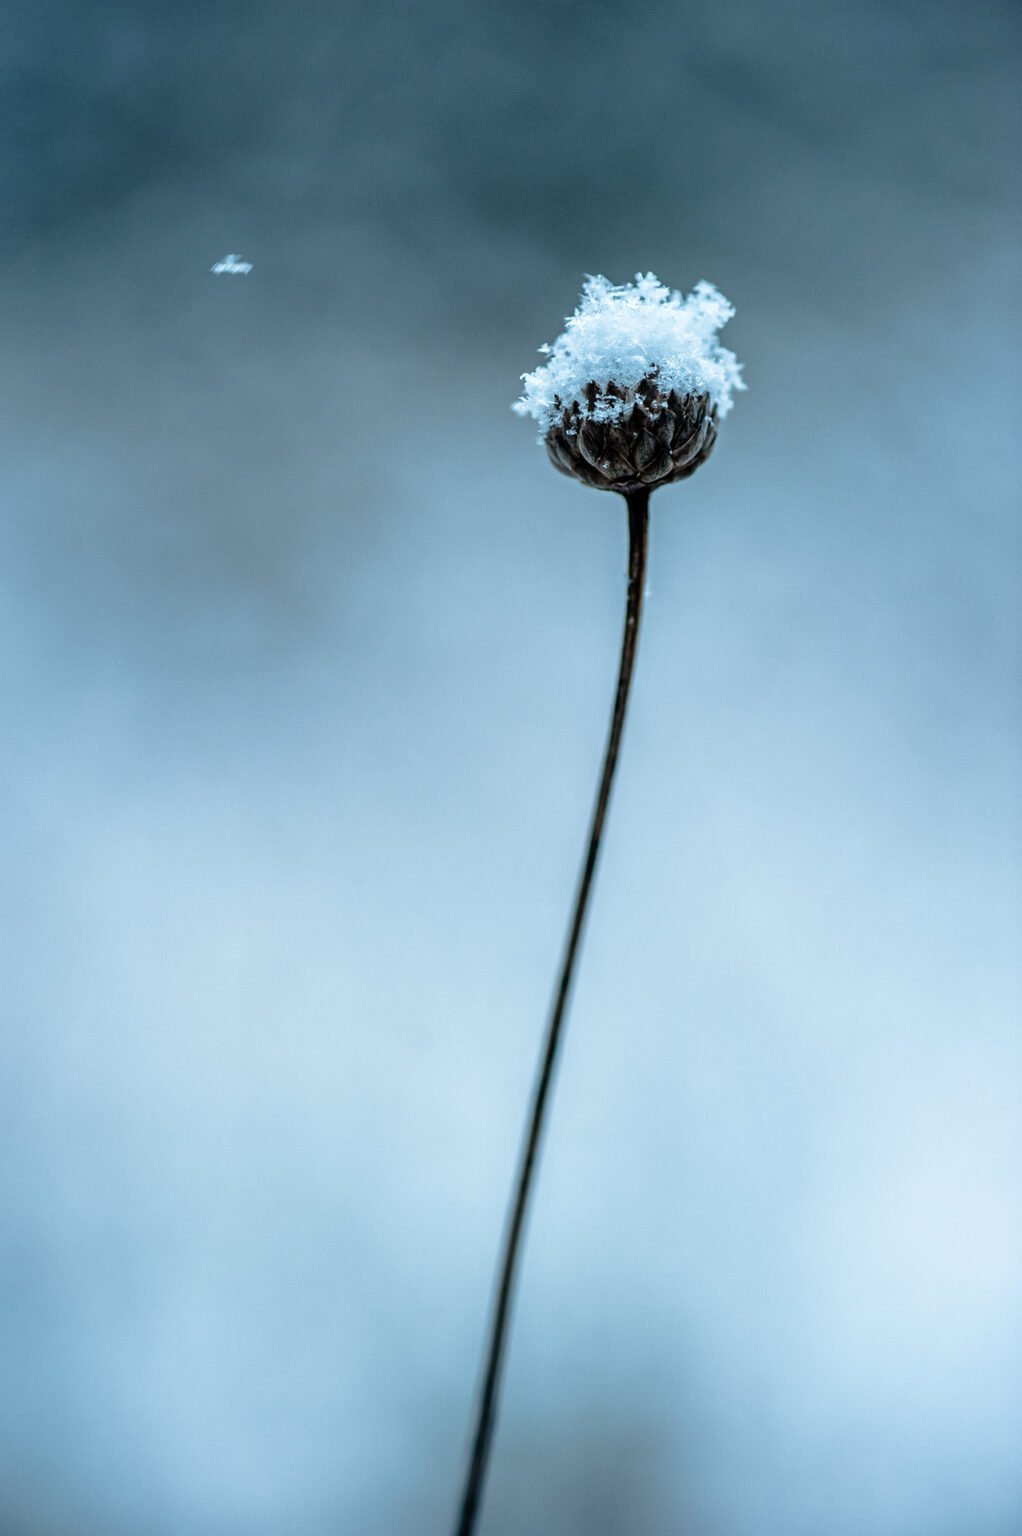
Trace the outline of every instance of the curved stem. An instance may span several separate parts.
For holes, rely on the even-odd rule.
[[[587,851],[579,882],[535,1088],[506,1230],[471,1453],[455,1536],[472,1536],[476,1525],[491,1443],[525,1217],[534,1180],[537,1156],[560,1039],[585,920],[618,755],[636,652],[645,578],[648,537],[648,489],[627,494],[629,521],[629,562],[626,613],[616,693],[599,784],[590,823]]]

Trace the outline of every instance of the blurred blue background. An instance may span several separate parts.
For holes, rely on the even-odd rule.
[[[0,669],[4,722],[0,1528],[6,1536],[407,1536],[448,1531],[457,1498],[499,1232],[609,712],[624,593],[624,505],[558,477],[508,404],[590,273],[717,283],[738,308],[723,338],[745,362],[748,385],[699,475],[654,497],[649,597],[631,716],[529,1238],[483,1531],[490,1536],[1000,1536],[1022,1530],[1020,910],[1017,269],[1017,10],[1006,2],[598,4],[175,4],[35,2],[9,18],[3,72]],[[247,278],[208,272],[227,251],[254,262]]]

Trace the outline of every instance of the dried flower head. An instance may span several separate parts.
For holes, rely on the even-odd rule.
[[[686,478],[708,457],[716,438],[717,424],[731,409],[733,392],[744,388],[736,355],[719,344],[717,333],[735,310],[711,283],[699,282],[687,298],[648,273],[617,287],[601,276],[587,278],[578,308],[555,343],[539,348],[549,360],[523,378],[525,389],[513,409],[535,418],[554,466],[590,486],[629,493]]]

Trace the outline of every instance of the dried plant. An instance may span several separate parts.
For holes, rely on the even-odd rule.
[[[618,288],[602,277],[588,278],[579,307],[556,342],[540,349],[549,360],[524,378],[525,390],[514,409],[534,417],[553,465],[586,486],[622,493],[628,508],[629,550],[625,623],[613,710],[582,867],[533,1094],[505,1232],[468,1465],[456,1529],[457,1536],[470,1536],[475,1531],[491,1446],[525,1220],[535,1179],[536,1163],[619,751],[636,652],[645,580],[651,490],[691,475],[712,451],[719,423],[731,408],[733,390],[744,388],[735,355],[718,344],[717,332],[734,310],[711,284],[701,282],[686,299],[648,274]]]

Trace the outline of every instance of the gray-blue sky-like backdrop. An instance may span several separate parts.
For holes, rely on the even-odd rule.
[[[5,1536],[433,1536],[452,1516],[507,1189],[577,866],[616,667],[626,542],[622,504],[559,478],[507,404],[591,272],[717,282],[739,310],[724,338],[746,362],[748,383],[706,468],[654,498],[649,598],[633,706],[529,1238],[484,1529],[488,1536],[1007,1536],[1022,1522],[1020,889],[1017,371],[1016,11],[1008,3],[573,4],[97,4],[36,3],[8,21],[3,72],[0,664],[3,708],[3,969],[0,1524]],[[208,272],[230,250],[255,263],[248,278]]]

